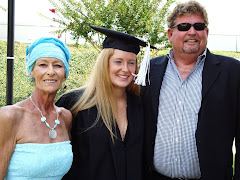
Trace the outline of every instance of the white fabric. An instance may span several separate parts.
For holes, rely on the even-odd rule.
[[[146,86],[146,76],[148,71],[148,76],[149,78],[150,65],[150,45],[151,44],[147,43],[145,54],[140,66],[139,73],[137,75],[133,74],[133,75],[135,78],[135,84],[142,85],[142,86]],[[148,78],[148,80],[149,84],[150,82]]]

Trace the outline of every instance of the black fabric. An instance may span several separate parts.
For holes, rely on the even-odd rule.
[[[124,40],[110,37],[106,37],[103,43],[103,48],[110,48],[117,49],[129,52],[134,52],[132,53],[138,54],[140,50],[139,44],[134,41],[126,40]]]
[[[239,117],[240,105],[239,99],[240,93],[240,62],[232,58],[212,54],[208,50],[202,76],[202,99],[200,111],[198,115],[198,121],[196,135],[196,140],[198,153],[200,164],[201,176],[200,180],[232,180],[233,174],[232,164],[233,162],[232,145],[234,137],[236,137],[236,146],[237,152],[236,156],[239,160],[240,144],[240,115]],[[145,119],[145,141],[144,145],[145,165],[145,179],[151,180],[153,169],[153,156],[156,131],[156,126],[158,111],[158,103],[160,90],[168,60],[166,56],[151,59],[150,79],[151,85],[142,88],[141,93],[143,98]],[[240,180],[240,169],[239,167],[240,161],[235,161],[235,173],[234,180]]]
[[[73,155],[74,153],[73,163],[71,168],[67,175],[65,175],[63,179],[70,179],[74,180],[78,179],[89,180],[141,180],[143,172],[143,136],[144,132],[143,125],[143,118],[144,116],[140,97],[133,96],[129,94],[127,96],[127,108],[128,126],[126,136],[126,141],[122,142],[118,128],[116,128],[117,136],[114,143],[113,143],[109,132],[101,120],[94,127],[90,128],[95,122],[97,115],[97,109],[95,107],[79,112],[73,120],[72,132],[71,133],[72,137]],[[61,97],[57,102],[57,106],[64,107],[68,109],[72,107],[79,97],[82,92],[78,91],[74,91]]]
[[[104,28],[97,27],[93,26],[89,26],[93,29],[106,35],[107,36],[105,39],[103,43],[103,48],[110,48],[117,49],[129,52],[134,52],[132,53],[138,54],[140,50],[140,46],[146,47],[144,46],[148,45],[144,41],[129,34]],[[156,48],[152,46],[151,46],[151,48]]]

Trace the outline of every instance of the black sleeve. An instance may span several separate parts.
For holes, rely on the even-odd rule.
[[[234,180],[239,180],[240,178],[240,110],[238,111],[237,124],[237,130],[235,140],[236,151],[235,158],[235,169],[234,167],[235,171]],[[238,94],[238,109],[240,109],[240,89],[239,87]]]
[[[63,95],[59,98],[55,104],[57,105],[55,106],[62,107],[63,107],[69,110],[70,109],[72,108],[74,104],[78,101],[79,98],[82,93],[82,91],[76,90],[74,91],[72,91]]]

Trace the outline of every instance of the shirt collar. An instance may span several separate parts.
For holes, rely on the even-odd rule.
[[[207,52],[207,47],[202,54],[198,57],[198,62],[200,58],[200,60],[201,60],[205,59]],[[170,50],[167,55],[168,58],[170,59],[174,59],[173,56],[173,49],[170,49]]]
[[[197,67],[204,63],[206,58],[207,50],[207,48],[206,48],[203,53],[199,56],[195,65],[195,68],[197,65]],[[170,60],[171,62],[172,60],[172,64],[174,61],[174,65],[175,64],[173,56],[173,49],[170,49],[170,50],[167,55],[167,56]]]

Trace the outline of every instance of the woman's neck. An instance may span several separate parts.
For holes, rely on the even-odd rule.
[[[114,94],[116,99],[125,99],[126,97],[126,88],[124,89],[116,89],[114,90]]]
[[[51,110],[55,110],[54,104],[55,94],[46,94],[38,93],[36,90],[31,96],[31,97],[33,101],[42,112],[46,112],[47,113],[53,111]]]

